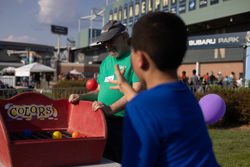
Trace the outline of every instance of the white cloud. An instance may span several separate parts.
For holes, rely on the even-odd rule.
[[[26,35],[19,36],[9,35],[9,36],[3,39],[3,41],[19,42],[23,42],[26,43],[24,42],[31,43],[35,42],[37,41],[33,38]]]
[[[76,2],[71,0],[39,0],[38,3],[40,9],[39,10],[39,20],[41,23],[50,24],[55,24],[62,23],[66,24],[72,21],[76,15],[76,10],[75,12],[76,6]]]

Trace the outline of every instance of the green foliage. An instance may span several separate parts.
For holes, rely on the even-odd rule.
[[[212,86],[207,93],[208,94],[214,93],[222,97],[224,100],[226,104],[226,112],[222,120],[215,124],[214,126],[228,126],[244,124],[249,124],[250,122],[250,101],[249,103],[250,95],[250,89],[248,88],[240,88],[236,89],[232,88],[223,88],[219,86]],[[197,99],[199,99],[207,94],[196,94]]]
[[[80,87],[85,87],[86,83],[86,79],[82,80],[62,80],[57,82],[53,87],[54,88],[65,88]]]
[[[53,87],[52,92],[47,93],[46,96],[48,96],[53,99],[68,99],[68,97],[72,94],[82,94],[87,92],[85,85],[86,85],[86,80],[64,80],[56,83]]]

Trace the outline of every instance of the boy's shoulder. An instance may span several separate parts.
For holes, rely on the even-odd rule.
[[[140,108],[140,106],[144,106],[150,103],[148,102],[151,101],[152,101],[150,94],[150,90],[144,90],[139,93],[131,100],[127,103],[127,106],[135,106]]]
[[[175,83],[171,83],[169,84],[167,83],[158,85],[150,89],[142,91],[135,96],[132,100],[136,102],[141,101],[145,104],[148,103],[152,104],[155,101],[164,98],[171,98],[174,93],[178,90],[182,90],[186,89],[186,86],[182,83],[184,82],[179,81]]]

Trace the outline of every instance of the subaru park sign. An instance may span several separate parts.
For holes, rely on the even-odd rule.
[[[209,48],[232,47],[241,47],[244,45],[247,33],[248,32],[242,32],[240,33],[232,33],[224,34],[212,35],[200,36],[190,37],[188,40],[188,47],[191,49]]]
[[[68,33],[68,28],[66,27],[59,26],[55,25],[51,25],[51,32],[57,34],[63,35],[67,35]]]

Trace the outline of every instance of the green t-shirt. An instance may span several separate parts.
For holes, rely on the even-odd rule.
[[[130,52],[126,52],[121,56],[117,58],[113,57],[109,55],[105,58],[100,67],[100,69],[98,77],[98,83],[100,86],[100,90],[98,94],[98,101],[102,102],[106,105],[110,105],[120,99],[123,95],[119,90],[111,90],[110,88],[113,84],[109,84],[108,80],[116,80],[116,77],[114,72],[114,68],[115,64],[118,64],[120,69],[124,68],[125,66],[125,71],[124,76],[127,81],[131,85],[135,82],[139,81],[137,77],[132,68],[132,66],[130,60]],[[124,115],[124,110],[113,115],[115,116],[119,116],[123,117]]]

